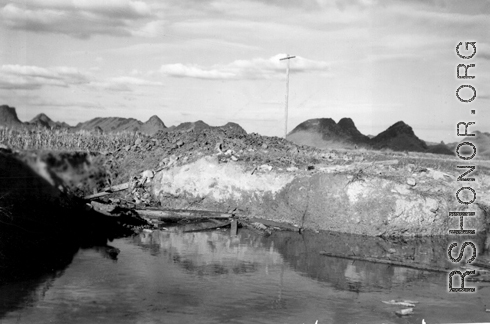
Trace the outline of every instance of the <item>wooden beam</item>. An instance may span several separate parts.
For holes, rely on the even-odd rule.
[[[348,255],[344,254],[331,252],[321,251],[320,254],[326,256],[340,258],[378,263],[410,268],[427,271],[440,272],[447,272],[451,268],[435,267],[419,263],[413,262],[405,262],[386,259],[375,258],[371,257],[361,256]]]

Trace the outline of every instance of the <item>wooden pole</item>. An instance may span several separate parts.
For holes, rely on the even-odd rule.
[[[286,57],[279,60],[287,60],[286,77],[286,86],[285,105],[285,139],[287,136],[287,132],[288,114],[288,104],[289,84],[289,72],[290,62],[289,64],[290,59],[295,58],[295,56],[290,56],[287,54],[286,53]]]

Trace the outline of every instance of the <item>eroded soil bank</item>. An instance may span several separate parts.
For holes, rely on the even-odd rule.
[[[281,168],[264,165],[254,168],[249,165],[231,160],[222,164],[218,156],[208,156],[186,165],[165,169],[156,173],[151,183],[151,194],[164,206],[170,208],[195,208],[234,211],[238,214],[292,223],[308,229],[326,230],[375,236],[382,235],[394,236],[401,235],[446,235],[449,229],[457,228],[460,219],[448,216],[448,211],[476,211],[476,216],[465,218],[465,227],[484,231],[487,227],[488,175],[480,175],[478,181],[471,186],[478,193],[478,203],[465,209],[457,202],[455,193],[462,185],[456,181],[456,175],[421,167],[411,164],[400,168],[398,160],[332,166],[319,164],[310,166],[310,170],[294,168]],[[469,201],[473,197],[464,195],[469,192],[460,192],[460,198]]]
[[[108,195],[96,197],[97,201],[131,209],[158,208],[219,211],[240,217],[254,217],[290,223],[305,229],[334,231],[374,236],[422,236],[447,235],[449,229],[458,229],[459,217],[449,217],[448,211],[475,211],[475,217],[465,217],[465,227],[482,232],[487,230],[489,220],[490,176],[490,162],[474,160],[477,170],[470,175],[477,180],[469,185],[456,180],[462,172],[456,166],[462,163],[455,157],[418,153],[358,150],[323,150],[297,145],[280,138],[248,134],[229,125],[222,128],[159,133],[151,137],[139,134],[132,145],[118,146],[112,152],[20,152],[19,157],[26,162],[51,185],[79,197],[103,191]],[[476,201],[468,206],[458,203],[456,193],[462,186],[470,186],[476,193]],[[462,190],[458,196],[465,201],[473,200],[473,193],[469,190]],[[126,183],[124,191],[113,192],[112,188]]]

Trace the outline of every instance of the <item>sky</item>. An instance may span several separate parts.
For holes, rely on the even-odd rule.
[[[476,122],[469,130],[490,131],[490,1],[484,0],[397,0],[387,1],[365,0],[252,0],[248,1],[214,0],[22,0],[8,1],[0,0],[0,103],[16,107],[19,118],[27,122],[42,111],[55,121],[64,121],[72,125],[97,117],[131,117],[144,121],[157,114],[167,126],[200,120],[214,126],[236,121],[247,131],[272,136],[284,136],[287,61],[279,60],[288,54],[296,57],[289,60],[288,131],[310,118],[352,118],[359,130],[366,135],[376,135],[400,120],[412,126],[417,136],[430,142],[455,142],[457,122]],[[457,100],[456,89],[463,84],[476,88],[476,98],[467,104]],[[457,79],[456,71],[457,64],[475,64],[467,70],[474,79]],[[460,55],[470,56],[473,52],[471,45],[466,51],[465,42],[475,42],[476,54],[470,59],[459,58],[455,48],[461,42]],[[473,96],[472,90],[466,86],[459,93],[464,100]]]

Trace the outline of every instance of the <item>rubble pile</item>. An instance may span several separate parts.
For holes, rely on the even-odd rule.
[[[252,167],[258,167],[265,164],[273,167],[306,169],[309,165],[313,165],[321,162],[335,162],[343,164],[361,160],[364,153],[360,152],[356,158],[341,152],[322,150],[306,146],[299,146],[282,138],[262,136],[255,133],[247,134],[241,129],[214,127],[216,128],[194,129],[187,131],[161,131],[153,136],[141,134],[134,141],[133,145],[121,146],[112,152],[104,152],[100,154],[101,161],[108,173],[107,184],[124,183],[138,173],[148,169],[157,170],[164,167],[177,166],[195,161],[204,156],[211,155],[218,155],[221,163],[242,161],[249,163]]]

